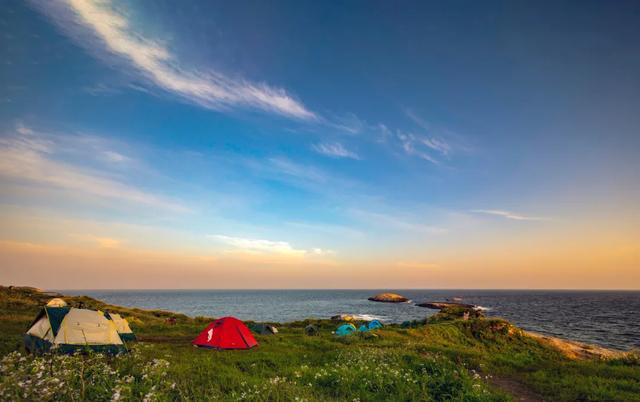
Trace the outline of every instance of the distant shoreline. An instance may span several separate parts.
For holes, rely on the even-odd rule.
[[[419,291],[482,291],[505,292],[628,292],[633,293],[640,292],[640,289],[573,289],[551,288],[537,288],[533,289],[527,288],[120,288],[116,289],[110,288],[83,288],[77,289],[70,288],[66,289],[40,289],[45,292],[56,292],[69,291],[73,292],[90,291],[116,291],[120,292],[133,291],[266,291],[264,292],[273,291],[374,291]]]

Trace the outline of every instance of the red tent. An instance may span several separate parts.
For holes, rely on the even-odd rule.
[[[248,328],[239,320],[233,317],[225,317],[217,320],[208,325],[200,335],[192,341],[192,345],[220,349],[248,349],[258,345],[258,343],[253,336]]]

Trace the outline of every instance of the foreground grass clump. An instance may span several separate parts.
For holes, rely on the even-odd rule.
[[[0,364],[0,400],[76,401],[81,400],[241,400],[249,401],[276,400],[458,400],[497,401],[509,399],[489,391],[485,384],[448,360],[438,356],[422,356],[396,351],[359,349],[318,356],[295,364],[287,357],[281,359],[269,352],[244,353],[240,352],[233,357],[234,363],[229,362],[229,355],[198,350],[173,349],[163,345],[137,345],[132,347],[131,353],[110,357],[99,354],[26,356],[16,351],[4,356]]]
[[[131,353],[113,357],[96,354],[65,356],[54,355],[34,356],[23,354],[21,337],[40,308],[52,296],[30,288],[0,288],[0,400],[27,401],[133,400],[160,401],[180,400],[313,401],[319,400],[360,401],[392,400],[401,401],[503,401],[521,398],[523,389],[529,397],[557,401],[590,400],[640,401],[640,359],[635,354],[617,354],[605,359],[571,359],[559,348],[539,338],[535,338],[503,320],[493,318],[471,317],[467,320],[460,319],[460,312],[446,312],[433,319],[404,327],[391,325],[368,334],[337,337],[330,333],[339,323],[326,320],[309,320],[279,325],[277,335],[256,336],[261,346],[250,350],[220,351],[193,348],[190,342],[213,318],[192,318],[168,312],[133,309],[109,305],[88,297],[64,297],[68,304],[117,312],[129,319],[141,342],[128,345]],[[320,329],[320,336],[304,336],[304,327],[311,323]],[[174,318],[175,325],[167,323],[167,318]]]
[[[130,353],[113,357],[98,354],[80,355],[46,355],[38,357],[22,355],[18,352],[13,352],[3,357],[0,363],[1,380],[0,385],[0,400],[62,401],[95,400],[155,400],[159,397],[177,397],[175,386],[166,375],[169,362],[163,359],[142,359],[135,347]]]

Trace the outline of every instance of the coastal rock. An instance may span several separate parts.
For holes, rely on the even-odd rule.
[[[397,294],[391,293],[382,293],[375,296],[368,298],[368,300],[377,302],[398,303],[403,303],[411,301],[407,298]]]
[[[456,308],[475,309],[477,306],[470,304],[459,303],[451,302],[424,302],[422,303],[416,304],[417,306],[440,310],[446,308],[452,308],[450,307]]]

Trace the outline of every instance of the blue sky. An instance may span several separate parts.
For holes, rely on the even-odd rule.
[[[8,223],[0,233],[5,242],[89,247],[92,238],[97,245],[140,250],[169,250],[190,255],[294,255],[314,264],[322,262],[354,272],[369,266],[375,278],[377,264],[424,267],[425,283],[434,283],[428,267],[446,267],[458,250],[479,260],[515,238],[523,239],[520,248],[549,239],[588,236],[584,244],[632,243],[637,231],[628,226],[638,221],[640,124],[640,7],[637,2],[373,2],[180,2],[149,3],[71,0],[52,2],[8,2],[1,11],[0,138],[4,162],[0,162],[0,211]],[[449,286],[466,270],[461,262],[445,285]],[[584,232],[595,224],[603,229],[597,234]],[[611,261],[599,267],[621,266]]]

